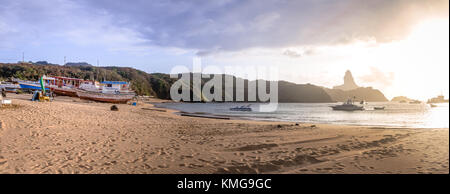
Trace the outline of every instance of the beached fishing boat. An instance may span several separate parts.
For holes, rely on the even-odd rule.
[[[27,81],[19,81],[20,88],[24,90],[41,90],[41,87],[39,82]],[[49,90],[51,90],[47,87],[44,89]]]
[[[136,95],[134,91],[129,90],[129,83],[124,81],[104,81],[99,84],[99,86],[95,85],[82,85],[77,91],[77,96],[82,99],[102,102],[117,103],[125,103],[132,99]]]
[[[44,75],[43,78],[45,89],[53,92],[58,95],[77,97],[76,90],[81,84],[93,84],[93,81],[88,81],[80,79],[63,77],[49,77]],[[20,88],[24,89],[25,90],[41,90],[41,87],[39,82],[29,81],[19,81]]]
[[[134,97],[135,97],[135,93],[131,93],[119,94],[121,93],[115,94],[110,94],[98,92],[87,91],[81,90],[77,90],[77,96],[81,99],[96,101],[100,102],[117,103],[126,103]]]
[[[128,88],[130,88],[130,84],[128,82],[122,81],[104,81],[100,83],[100,89],[102,93],[109,94],[119,94],[134,93],[134,91],[132,91]]]
[[[0,90],[2,89],[6,91],[4,92],[11,93],[17,93],[17,89],[20,89],[20,85],[11,83],[9,82],[3,82],[1,83],[0,84]]]
[[[77,90],[80,86],[85,85],[95,85],[95,82],[90,80],[86,80],[74,78],[62,77],[55,76],[51,77],[44,77],[44,79],[46,86],[50,88],[55,94],[60,95],[66,96],[77,97]]]

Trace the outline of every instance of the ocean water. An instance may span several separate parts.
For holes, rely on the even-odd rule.
[[[243,103],[173,103],[166,103],[156,104],[157,107],[163,107],[191,113],[199,113],[235,117],[245,119],[275,121],[284,121],[329,124],[361,125],[370,126],[397,127],[432,128],[449,128],[449,103],[434,104],[438,106],[432,108],[427,104],[414,104],[391,102],[385,102],[369,103],[365,105],[366,110],[349,112],[345,111],[334,111],[329,107],[341,103],[279,103],[277,111],[271,112],[258,112],[260,104],[256,103],[251,104],[253,111],[249,112],[235,111],[230,111],[230,107],[248,105]],[[374,106],[385,106],[385,110],[373,110]]]

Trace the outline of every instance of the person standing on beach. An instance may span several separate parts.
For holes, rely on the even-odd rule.
[[[1,91],[1,95],[2,97],[6,97],[6,92],[4,88],[2,88]]]

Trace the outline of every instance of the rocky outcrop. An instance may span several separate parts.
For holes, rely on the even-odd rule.
[[[344,85],[334,86],[333,89],[325,88],[324,89],[331,97],[333,101],[340,102],[346,101],[348,99],[354,99],[358,101],[362,101],[362,100],[366,101],[375,102],[384,102],[388,100],[380,90],[374,89],[371,87],[359,87],[355,82],[351,72],[347,70],[344,77]]]
[[[333,89],[338,89],[346,91],[353,90],[359,88],[359,87],[355,82],[351,72],[348,70],[347,70],[344,77],[344,83],[343,85],[335,86],[334,85]]]

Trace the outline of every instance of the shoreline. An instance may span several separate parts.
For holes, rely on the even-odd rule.
[[[112,173],[175,174],[248,173],[252,174],[261,173],[324,174],[335,173],[340,174],[427,173],[448,174],[449,129],[418,129],[414,128],[401,130],[371,127],[312,124],[289,122],[256,121],[250,120],[227,120],[176,116],[176,110],[165,108],[156,108],[166,111],[156,111],[153,104],[140,103],[136,106],[118,104],[119,111],[109,111],[111,104],[91,102],[69,97],[56,97],[54,102],[32,102],[28,100],[31,95],[8,95],[19,108],[13,109],[0,109],[0,173],[56,173],[71,174]]]
[[[164,102],[147,102],[152,105],[156,108],[164,109],[172,111],[172,113],[179,116],[183,116],[182,114],[186,113],[195,117],[197,116],[205,118],[216,119],[215,117],[227,117],[231,120],[255,121],[260,122],[279,122],[294,123],[314,125],[329,125],[348,126],[365,127],[369,128],[390,129],[450,129],[447,127],[422,127],[402,126],[380,125],[369,125],[345,123],[332,123],[314,122],[286,121],[266,120],[257,118],[253,118],[241,116],[237,116],[221,114],[217,114],[205,112],[187,112],[180,110],[172,108],[162,107],[157,105],[158,103],[162,104],[167,103],[185,103],[183,102],[175,102],[168,100],[164,100]]]

